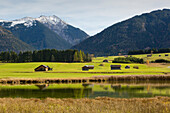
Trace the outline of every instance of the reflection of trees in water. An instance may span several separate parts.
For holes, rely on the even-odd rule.
[[[169,94],[170,86],[150,86],[149,84],[144,86],[129,86],[129,85],[121,87],[121,85],[113,85],[112,83],[111,88],[113,89],[114,93],[115,94],[119,94],[120,97],[124,97],[122,96],[127,97],[147,97],[162,96],[170,96]],[[162,89],[166,90],[166,93],[164,94],[162,93]],[[156,89],[158,92],[155,93],[154,90]]]
[[[45,98],[49,97],[54,98],[82,98],[89,95],[91,92],[92,94],[92,89],[90,88],[66,88],[52,89],[48,89],[48,88],[44,90],[34,89],[1,89],[0,92],[0,97],[12,97],[16,98],[14,97],[29,98]]]
[[[105,84],[98,84],[100,87],[99,91],[95,89],[97,84],[96,85],[92,84],[82,84],[83,87],[79,88],[69,88],[55,87],[52,89],[51,90],[48,84],[43,84],[41,85],[35,85],[40,89],[6,89],[4,88],[0,89],[0,97],[12,97],[31,98],[44,98],[48,97],[55,98],[82,98],[86,97],[93,98],[100,96],[117,97],[121,98],[142,97],[164,96],[170,96],[169,92],[170,90],[170,85],[165,86],[159,85],[136,85],[130,85],[112,84],[111,85]],[[93,87],[93,91],[92,89]]]

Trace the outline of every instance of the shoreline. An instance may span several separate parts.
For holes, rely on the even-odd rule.
[[[107,83],[122,82],[149,82],[149,81],[153,82],[157,81],[170,82],[170,74],[166,75],[120,75],[108,76],[106,75],[102,76],[102,75],[90,77],[80,78],[14,78],[0,79],[0,84],[36,84],[41,83],[45,84],[52,83],[102,83],[109,82]]]

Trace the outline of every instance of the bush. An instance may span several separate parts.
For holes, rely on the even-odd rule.
[[[139,58],[133,57],[127,57],[125,58],[121,57],[117,57],[119,58],[115,58],[112,62],[113,63],[144,63],[144,60]]]
[[[170,61],[163,59],[159,59],[155,60],[155,63],[170,63]]]

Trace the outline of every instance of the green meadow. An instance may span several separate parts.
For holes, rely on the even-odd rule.
[[[112,60],[119,56],[110,56],[106,57],[101,57],[93,58],[91,63],[68,63],[48,62],[40,62],[20,63],[0,63],[0,78],[72,78],[89,77],[101,75],[150,75],[152,74],[157,75],[161,74],[168,73],[170,72],[170,64],[168,63],[164,64],[166,63],[156,64],[158,63],[153,64],[153,63],[148,65],[146,64],[137,64],[131,63],[133,64],[117,63],[111,63]],[[35,72],[34,69],[40,65],[47,65],[53,69],[52,71],[44,72]],[[87,71],[82,71],[82,67],[85,65],[94,65],[94,69]],[[121,65],[121,70],[112,70],[110,69],[110,65]],[[159,54],[155,54],[151,57],[149,57],[151,61],[152,60],[157,59],[159,56]],[[162,58],[170,59],[170,52],[169,54],[168,52],[169,56],[167,57],[163,56],[166,54],[161,54]],[[135,55],[135,57],[145,58],[147,56],[145,55]],[[105,59],[109,59],[109,63],[105,63],[101,62]],[[129,65],[130,67],[130,69],[125,69],[125,65],[126,66]],[[137,66],[140,68],[138,69],[133,69],[133,66]],[[103,66],[98,66],[101,64],[103,64]]]
[[[151,61],[155,61],[157,59],[163,59],[170,60],[170,53],[158,53],[156,54],[152,54],[152,57],[148,57],[146,56],[150,54],[133,55],[127,55],[130,56],[139,58],[143,58],[145,62],[146,61],[148,60]],[[95,62],[101,62],[105,59],[108,59],[110,63],[111,62],[113,62],[111,61],[115,59],[113,58],[121,57],[125,57],[123,56],[109,56],[105,57],[95,57],[97,58],[94,57],[92,61]],[[165,56],[165,54],[168,54],[168,56]],[[159,56],[160,55],[162,56]]]

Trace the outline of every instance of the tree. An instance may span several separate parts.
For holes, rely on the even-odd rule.
[[[51,62],[54,62],[55,60],[55,59],[54,55],[51,55]]]
[[[17,53],[16,53],[12,51],[10,53],[10,62],[17,62],[18,58],[18,57]]]
[[[72,61],[77,62],[78,62],[78,53],[79,52],[75,51],[74,56],[74,60]]]
[[[83,62],[84,61],[83,58],[81,50],[80,51],[79,53],[78,51],[78,60],[79,62]]]

